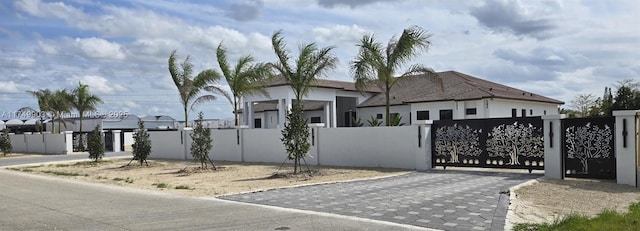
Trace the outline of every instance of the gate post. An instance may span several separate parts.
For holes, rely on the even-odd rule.
[[[637,187],[637,160],[638,162],[637,154],[637,133],[636,116],[640,114],[640,110],[625,110],[623,111],[613,111],[613,116],[615,116],[615,133],[614,137],[615,143],[616,169],[616,180],[617,184],[625,184]]]
[[[544,156],[544,168],[545,176],[554,179],[564,179],[564,164],[562,152],[563,147],[562,146],[561,119],[564,119],[567,115],[562,114],[558,115],[542,115],[543,124]]]
[[[120,150],[121,144],[121,135],[120,137],[121,130],[112,130],[112,140],[113,138],[112,145],[113,146],[112,148],[113,152],[120,152],[123,150]]]
[[[430,120],[419,120],[415,123],[417,126],[417,145],[415,151],[415,170],[428,170],[432,169],[432,162],[431,127],[434,121]]]
[[[64,154],[69,154],[73,153],[73,131],[64,131],[65,143],[65,150]]]

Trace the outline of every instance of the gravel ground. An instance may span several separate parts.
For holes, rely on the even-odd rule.
[[[615,181],[605,180],[581,179],[571,179],[561,180],[541,178],[520,187],[513,192],[511,199],[509,223],[513,224],[518,223],[529,223],[552,222],[557,218],[573,213],[578,213],[590,216],[596,215],[606,208],[620,212],[626,212],[629,205],[640,200],[640,190],[632,186],[615,184]]]

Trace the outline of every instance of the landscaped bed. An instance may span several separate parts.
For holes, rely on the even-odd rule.
[[[284,164],[281,169],[280,164],[258,163],[214,162],[218,170],[209,169],[205,170],[200,169],[200,164],[192,161],[148,160],[148,166],[133,162],[128,166],[129,159],[116,159],[97,162],[88,161],[17,167],[9,168],[13,170],[38,174],[55,176],[91,182],[95,182],[130,187],[165,191],[193,196],[217,196],[227,194],[271,189],[275,188],[308,184],[343,181],[405,174],[408,170],[376,168],[354,168],[319,166],[308,165],[312,173],[311,175],[305,173],[293,175],[293,166]],[[306,172],[307,167],[303,166]]]

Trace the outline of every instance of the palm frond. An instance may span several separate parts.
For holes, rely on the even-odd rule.
[[[233,76],[233,75],[230,71],[230,66],[227,60],[227,56],[226,53],[227,51],[222,42],[220,42],[217,48],[216,53],[217,60],[223,76],[224,76],[228,84],[231,85],[233,81],[229,78]]]
[[[221,77],[221,76],[216,70],[212,69],[206,69],[198,74],[193,80],[193,85],[195,89],[200,89],[210,84],[217,84]]]
[[[398,68],[406,62],[414,58],[422,51],[427,51],[431,44],[430,39],[431,35],[429,34],[423,29],[417,26],[412,26],[412,27],[405,29],[400,37],[397,41],[392,51],[389,55],[389,64],[395,68]]]
[[[209,102],[214,101],[218,98],[213,95],[203,95],[195,99],[191,105],[191,110],[193,110],[201,104],[206,103],[204,102]]]
[[[168,68],[173,81],[175,85],[179,87],[183,84],[183,76],[184,76],[178,69],[176,65],[176,50],[173,50],[168,60],[169,68]]]
[[[219,86],[213,85],[208,85],[203,88],[203,90],[216,94],[224,96],[229,102],[229,103],[233,105],[233,100],[232,95],[231,95],[224,89]]]
[[[272,45],[275,53],[278,58],[278,61],[281,67],[281,68],[278,69],[281,70],[283,75],[285,78],[292,73],[291,67],[289,65],[290,56],[290,52],[286,49],[286,45],[282,37],[282,30],[279,31],[275,32],[272,37]]]

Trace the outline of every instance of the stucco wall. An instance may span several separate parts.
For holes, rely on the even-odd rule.
[[[184,143],[182,142],[181,131],[149,131],[149,135],[152,143],[152,149],[149,158],[172,159],[184,159]]]
[[[286,156],[286,152],[284,146],[280,140],[281,136],[281,129],[247,129],[243,131],[243,140],[244,144],[243,149],[245,161],[252,162],[281,162],[285,160]]]
[[[384,124],[385,118],[385,107],[368,107],[364,108],[358,108],[358,116],[363,124],[364,127],[368,127],[369,125],[367,121],[370,120],[371,116],[375,118],[377,114],[382,114],[382,119],[378,119]],[[404,125],[411,125],[410,117],[411,119],[411,107],[408,105],[398,105],[396,106],[390,106],[390,113],[398,113],[402,116],[401,123],[404,123]]]
[[[47,134],[49,133],[42,134],[36,133],[38,134],[21,134],[17,135],[13,134],[10,134],[10,138],[12,145],[12,152],[17,153],[24,153],[47,154],[65,154],[67,150],[66,151],[65,134]]]
[[[231,129],[217,130],[219,129],[211,129],[212,133],[213,145],[212,149],[209,154],[210,158],[214,160],[235,161],[241,161],[241,147],[238,143],[238,135],[241,130]]]
[[[489,114],[490,118],[512,117],[512,109],[516,109],[517,117],[521,117],[522,115],[521,111],[524,109],[526,110],[526,116],[536,116],[549,115],[558,115],[558,106],[554,104],[548,103],[537,102],[521,101],[501,99],[489,99],[488,102],[489,110]]]
[[[372,127],[350,128],[320,128],[318,136],[319,150],[318,159],[321,165],[349,166],[378,167],[406,168],[410,169],[415,167],[415,147],[417,147],[417,131],[415,127],[411,126],[405,126],[401,127]]]

